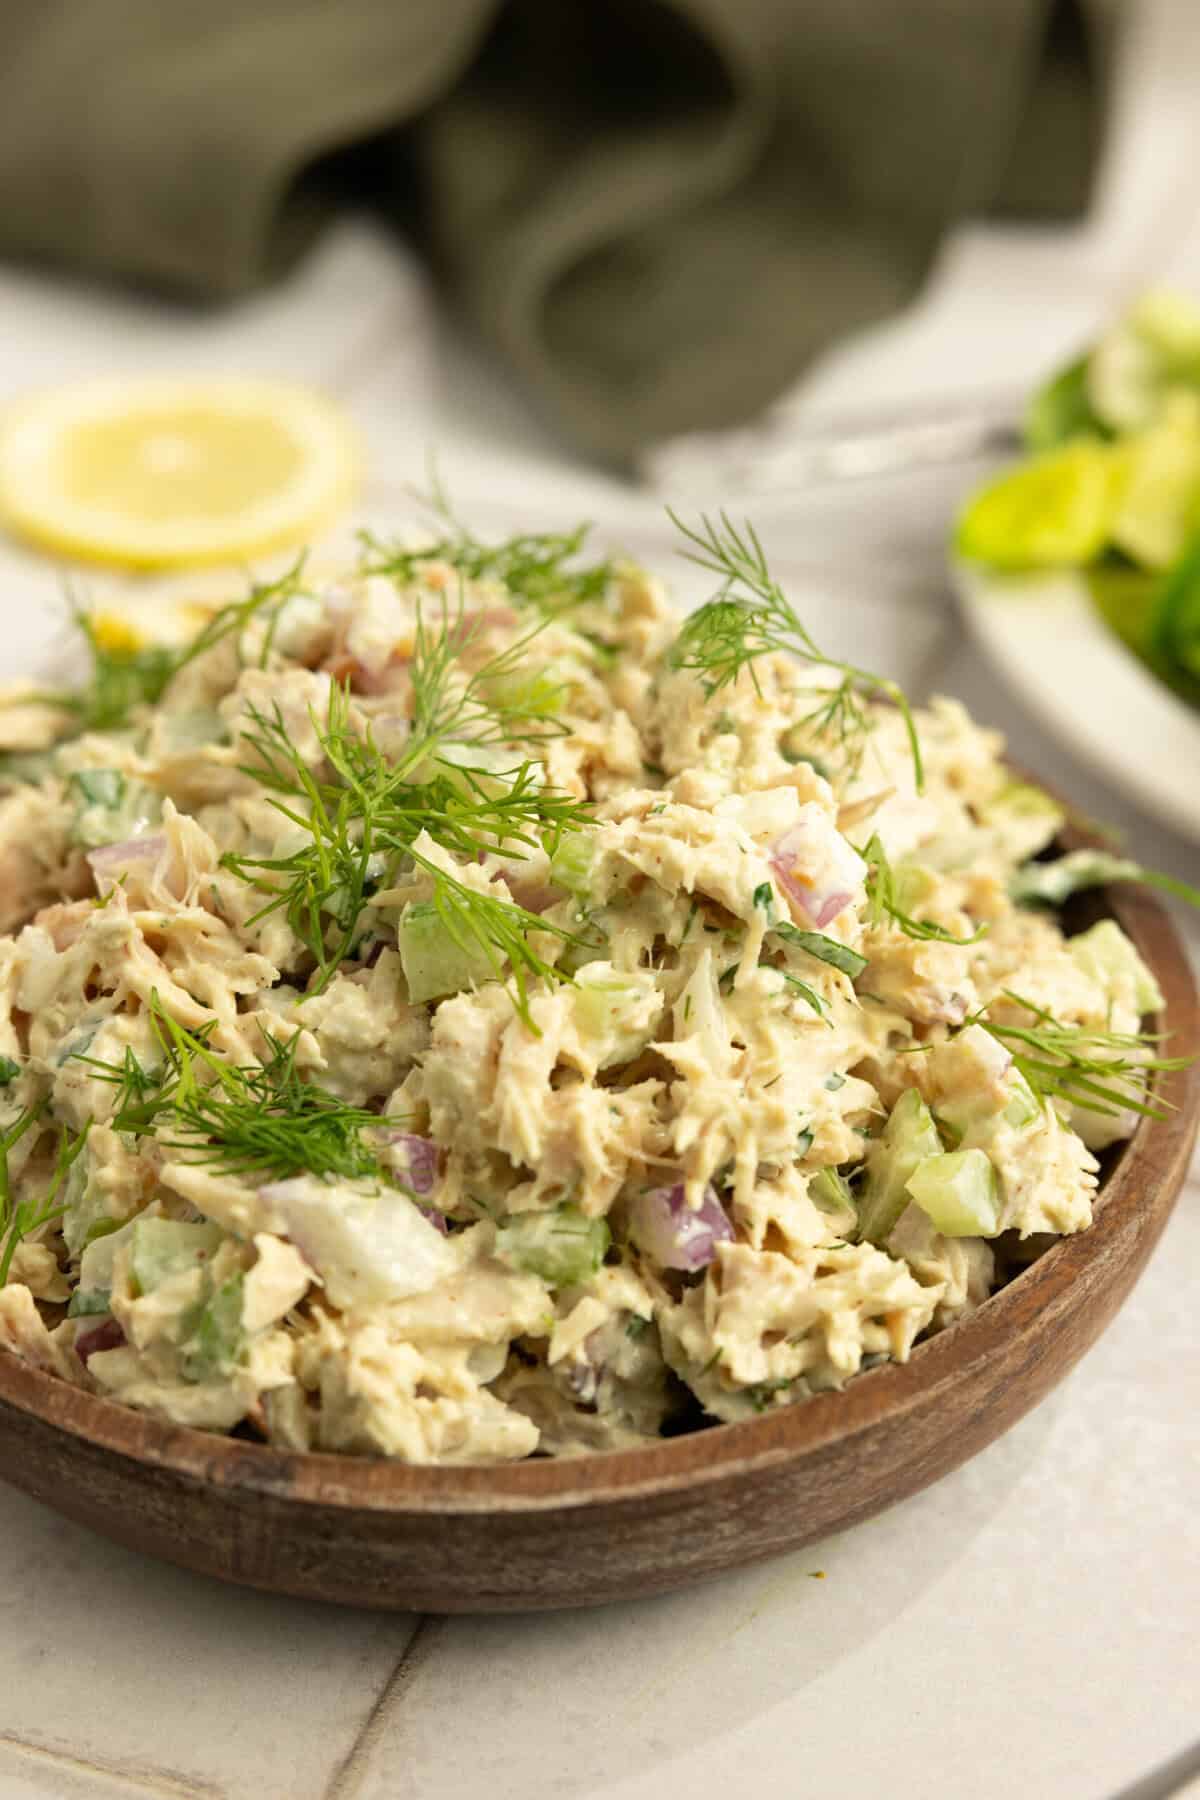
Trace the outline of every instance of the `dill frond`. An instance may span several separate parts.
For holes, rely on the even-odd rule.
[[[379,752],[369,729],[361,735],[351,723],[348,694],[333,687],[325,720],[314,720],[326,767],[314,771],[292,743],[282,714],[252,710],[244,735],[258,759],[243,768],[269,790],[276,811],[307,834],[298,850],[273,859],[227,852],[222,863],[268,896],[251,923],[281,910],[318,965],[315,992],[321,992],[358,941],[362,916],[377,889],[390,885],[407,860],[428,870],[434,881],[434,900],[453,935],[482,949],[498,976],[506,960],[517,979],[517,1007],[527,1018],[526,980],[551,968],[529,945],[528,934],[535,930],[572,942],[573,934],[498,896],[480,894],[417,855],[414,847],[423,834],[451,854],[472,861],[492,851],[515,857],[539,847],[554,852],[564,835],[591,823],[587,806],[544,785],[540,765],[523,756],[506,772],[441,761],[448,744],[486,749],[507,741],[525,725],[536,738],[540,718],[525,711],[491,712],[471,681],[456,696],[451,689],[444,630],[441,639],[426,642],[417,722],[398,760],[389,761]],[[480,673],[509,666],[507,652]]]
[[[490,544],[479,539],[458,519],[434,468],[429,469],[429,492],[413,496],[433,515],[438,533],[426,544],[414,549],[386,542],[367,532],[361,533],[360,573],[386,576],[403,585],[419,580],[424,567],[433,562],[448,563],[463,581],[491,580],[503,585],[516,600],[533,606],[548,619],[603,597],[613,577],[613,564],[608,560],[580,565],[578,561],[591,528],[585,523],[568,532],[521,534]]]
[[[165,1149],[178,1151],[185,1160],[268,1182],[307,1172],[322,1177],[383,1179],[384,1172],[366,1134],[397,1121],[348,1105],[332,1092],[303,1078],[294,1067],[299,1033],[285,1044],[264,1030],[267,1054],[261,1063],[244,1066],[228,1064],[210,1048],[211,1026],[195,1032],[180,1025],[163,1010],[155,995],[150,1009],[161,1062],[148,1070],[128,1050],[122,1064],[79,1057],[98,1079],[111,1081],[118,1089],[111,1125],[118,1133],[153,1138]]]
[[[918,919],[905,910],[901,902],[901,877],[891,864],[877,833],[873,835],[860,853],[869,866],[866,884],[868,923],[878,925],[886,916],[905,935],[916,940],[931,941],[963,946],[977,942],[986,934],[987,926],[981,923],[970,936],[960,937],[934,922]]]
[[[247,597],[218,609],[184,645],[140,644],[133,636],[127,641],[107,641],[89,610],[74,598],[71,602],[72,620],[85,641],[90,665],[88,678],[79,689],[43,692],[35,697],[70,714],[75,735],[119,729],[142,707],[157,705],[176,674],[231,636],[242,633],[254,617],[271,607],[276,616],[283,603],[299,590],[304,558],[300,557],[275,581],[254,585]],[[272,634],[268,632],[263,653],[265,658]]]
[[[716,519],[702,514],[699,528],[690,527],[670,508],[667,514],[691,548],[682,554],[719,579],[718,594],[686,619],[671,653],[672,666],[696,672],[710,697],[735,681],[745,669],[756,682],[754,662],[771,651],[785,651],[811,666],[840,672],[842,679],[808,718],[815,730],[832,734],[854,753],[872,727],[866,702],[878,695],[890,700],[902,713],[919,792],[924,779],[919,740],[908,700],[897,683],[823,653],[779,585],[771,575],[763,546],[753,526],[747,522],[739,529],[723,511]]]
[[[10,1152],[27,1132],[42,1121],[48,1102],[44,1100],[37,1105],[23,1109],[16,1119],[0,1136],[0,1288],[7,1283],[17,1248],[29,1234],[61,1216],[64,1210],[61,1194],[72,1167],[84,1148],[90,1131],[91,1120],[76,1134],[63,1127],[60,1131],[55,1166],[48,1189],[42,1196],[17,1202],[13,1194],[8,1158]]]
[[[1022,1026],[992,1020],[986,1008],[964,1023],[980,1025],[1011,1052],[1014,1065],[1037,1095],[1110,1115],[1126,1110],[1160,1120],[1168,1115],[1147,1098],[1147,1081],[1152,1074],[1174,1071],[1187,1066],[1190,1058],[1171,1058],[1148,1054],[1158,1040],[1151,1034],[1115,1032],[1086,1026],[1064,1025],[1042,1006],[1007,989],[1002,996],[1032,1016],[1034,1025]]]

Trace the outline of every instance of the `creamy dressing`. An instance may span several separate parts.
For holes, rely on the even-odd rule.
[[[1019,1242],[1087,1228],[1102,1145],[1132,1130],[1134,1110],[1100,1113],[1033,1095],[1001,1041],[976,1019],[1035,1025],[1028,1001],[1063,1026],[1136,1034],[1154,984],[1132,949],[1074,952],[1051,915],[1016,909],[1006,892],[1013,869],[1049,844],[1061,822],[1054,807],[1006,773],[999,739],[946,699],[917,714],[923,787],[899,712],[866,700],[862,730],[818,721],[823,673],[771,652],[714,692],[669,655],[680,624],[656,583],[633,568],[547,623],[519,594],[430,562],[395,581],[376,573],[303,594],[195,660],[117,733],[90,733],[47,750],[70,716],[31,699],[0,714],[0,744],[45,758],[0,780],[0,1131],[37,1113],[6,1154],[13,1201],[31,1209],[0,1294],[0,1344],[61,1377],[185,1425],[248,1432],[279,1444],[446,1463],[577,1454],[651,1441],[669,1424],[732,1420],[833,1389],[976,1309],[1020,1261]],[[506,693],[537,679],[554,689],[553,730],[532,742],[444,745],[413,781],[458,768],[495,796],[530,759],[537,787],[590,805],[580,830],[468,852],[428,831],[405,853],[376,855],[340,967],[318,970],[302,916],[268,905],[284,864],[313,841],[304,798],[279,805],[251,740],[264,719],[276,720],[303,765],[331,783],[325,728],[336,683],[348,692],[347,731],[386,764],[413,742],[419,622],[442,636],[458,686],[507,651]],[[316,1104],[355,1110],[356,1173],[240,1166],[168,1112],[147,1132],[119,1128],[122,1068],[162,1081],[164,1016],[192,1035],[198,1073],[286,1066]],[[910,1089],[922,1097],[940,1154],[980,1152],[996,1210],[988,1230],[946,1232],[902,1191],[881,1242],[859,1237],[858,1204],[878,1169],[882,1129]],[[541,967],[518,988],[508,965],[446,935],[435,910],[444,877],[481,903],[521,908]],[[894,869],[903,906],[879,907],[871,840]],[[58,1149],[92,1122],[59,1191],[52,1188]],[[332,901],[324,942],[339,940]]]

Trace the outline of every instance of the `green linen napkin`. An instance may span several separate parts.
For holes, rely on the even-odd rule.
[[[897,308],[912,294],[948,225],[967,213],[1004,207],[1062,216],[1084,205],[1101,126],[1106,4],[1044,0],[456,0],[11,0],[0,12],[0,255],[37,257],[211,297],[235,296],[268,280],[299,253],[335,203],[367,195],[425,248],[458,304],[515,368],[542,407],[585,447],[619,465],[655,439],[751,418],[833,337]]]

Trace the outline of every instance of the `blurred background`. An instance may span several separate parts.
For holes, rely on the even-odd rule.
[[[1126,806],[1108,774],[1040,734],[1038,697],[998,688],[994,664],[969,647],[945,578],[945,546],[960,501],[1006,450],[1033,384],[1095,336],[1147,285],[1199,283],[1200,10],[1188,0],[738,0],[449,1],[158,5],[155,0],[113,0],[103,9],[42,2],[5,8],[0,34],[0,403],[98,377],[187,376],[193,397],[218,377],[283,377],[334,401],[361,445],[358,486],[322,540],[337,548],[355,524],[402,524],[434,455],[457,509],[482,531],[592,521],[599,536],[674,573],[685,599],[699,598],[663,509],[719,505],[752,517],[819,637],[924,691],[950,687],[1011,732],[1021,760],[1063,780],[1086,810],[1142,832],[1145,807]],[[73,536],[53,530],[54,556],[0,539],[10,671],[56,655],[56,603]],[[86,571],[87,592],[103,600],[132,579],[105,567]],[[850,466],[887,471],[830,478],[827,452],[851,438]],[[1147,847],[1183,874],[1191,846],[1157,838]],[[162,576],[131,582],[144,597]]]
[[[1152,686],[1133,752],[1105,756],[1078,722],[1129,728],[1124,702],[1091,681],[1077,609],[1050,616],[1033,657],[1009,654],[952,588],[946,549],[963,498],[1012,456],[1027,395],[1153,284],[1200,291],[1200,4],[1191,0],[572,0],[9,0],[0,11],[0,484],[13,530],[0,535],[0,675],[47,669],[62,655],[65,580],[94,603],[154,607],[273,566],[240,545],[239,484],[271,483],[265,452],[208,449],[227,512],[212,525],[215,565],[133,570],[70,527],[86,488],[142,525],[200,453],[187,431],[222,381],[268,380],[318,397],[314,441],[357,441],[357,477],[293,516],[323,566],[350,545],[355,526],[403,527],[433,454],[457,510],[483,535],[593,523],[597,539],[661,568],[687,601],[706,595],[664,512],[722,505],[751,519],[819,642],[926,694],[951,692],[1008,734],[1013,754],[1158,868],[1197,880],[1199,723]],[[926,1793],[933,1768],[947,1793],[1154,1800],[1195,1775],[1197,1500],[1185,1346],[1194,1341],[1197,1189],[1193,1179],[1158,1258],[1121,1319],[1058,1398],[932,1492],[803,1558],[606,1617],[442,1622],[405,1665],[413,1622],[331,1612],[210,1586],[98,1542],[7,1490],[0,1494],[0,1601],[22,1625],[0,1640],[0,1795],[474,1795],[499,1757],[496,1793],[660,1797],[665,1779],[698,1795],[737,1790],[751,1767],[767,1791]],[[142,380],[178,383],[176,424],[140,435]],[[79,436],[78,396],[107,380],[108,437]],[[1183,800],[1165,815],[1144,775],[1155,750]],[[62,392],[48,414],[22,410],[44,388]]]

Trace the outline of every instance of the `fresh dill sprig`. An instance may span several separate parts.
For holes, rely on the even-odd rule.
[[[443,605],[436,623],[432,626],[423,608],[418,610],[413,655],[408,669],[413,699],[411,742],[416,751],[450,743],[480,748],[542,742],[564,733],[565,728],[557,718],[564,694],[560,686],[536,670],[532,675],[524,662],[525,654],[544,628],[546,621],[538,621],[503,650],[487,658],[477,671],[467,672],[460,661],[483,629],[483,617]],[[411,755],[405,759],[410,768],[416,766]]]
[[[717,693],[748,669],[757,686],[754,662],[771,651],[784,651],[813,666],[840,672],[842,678],[809,717],[816,731],[831,734],[853,748],[872,728],[867,704],[874,695],[883,695],[900,709],[909,741],[918,792],[923,788],[923,767],[919,741],[909,703],[898,684],[822,652],[769,570],[764,549],[752,524],[737,528],[723,511],[715,520],[703,514],[698,530],[687,525],[669,508],[668,515],[692,548],[683,552],[688,559],[719,578],[718,594],[686,619],[670,655],[673,666],[697,672],[709,697]]]
[[[488,579],[501,583],[516,600],[533,606],[549,618],[604,596],[614,574],[610,560],[578,565],[590,527],[583,523],[567,533],[520,534],[490,545],[480,540],[458,519],[434,467],[429,468],[428,491],[414,496],[436,519],[438,532],[429,543],[414,549],[382,541],[368,532],[361,533],[360,572],[367,575],[383,575],[405,585],[418,579],[425,564],[442,561],[454,568],[462,582]]]
[[[7,1283],[17,1248],[28,1235],[62,1215],[65,1206],[60,1197],[71,1168],[83,1150],[90,1130],[90,1121],[76,1134],[63,1127],[60,1131],[55,1167],[47,1190],[41,1197],[15,1201],[8,1156],[27,1132],[42,1121],[48,1102],[44,1100],[37,1105],[23,1109],[16,1119],[0,1136],[0,1288]]]
[[[432,877],[434,903],[456,942],[481,949],[498,975],[506,959],[516,979],[519,1010],[527,1017],[527,978],[554,974],[528,941],[534,930],[572,942],[573,934],[504,899],[461,883],[414,848],[423,833],[449,853],[473,860],[491,851],[517,857],[538,847],[554,852],[564,834],[590,824],[588,808],[573,797],[544,786],[539,765],[525,758],[504,773],[439,760],[448,743],[467,742],[482,750],[496,742],[496,731],[517,732],[523,720],[536,736],[537,720],[514,714],[499,728],[481,701],[437,697],[442,678],[433,673],[419,724],[394,762],[382,756],[368,728],[364,736],[353,729],[346,690],[334,686],[324,722],[313,720],[328,772],[314,772],[292,741],[282,715],[252,711],[245,736],[259,759],[244,769],[269,790],[276,811],[307,834],[296,851],[274,859],[227,853],[222,862],[269,897],[251,922],[281,911],[317,963],[316,993],[322,991],[358,941],[361,917],[373,893],[392,882],[407,859]],[[428,655],[441,660],[442,650],[434,644]]]
[[[216,611],[184,645],[141,644],[134,633],[108,636],[88,609],[72,598],[72,620],[85,641],[90,665],[89,677],[79,689],[41,692],[33,697],[70,714],[74,734],[121,728],[140,707],[157,705],[176,674],[234,634],[240,634],[255,616],[272,606],[276,616],[283,603],[298,591],[304,558],[300,557],[274,582],[255,584],[245,599],[227,604]],[[269,628],[263,654],[265,660],[271,634]]]
[[[397,1122],[370,1111],[348,1105],[332,1092],[301,1077],[295,1066],[299,1032],[285,1044],[264,1030],[267,1054],[261,1063],[244,1066],[227,1063],[210,1046],[211,1027],[192,1031],[172,1019],[153,997],[151,1014],[161,1062],[147,1069],[128,1051],[120,1064],[79,1056],[96,1077],[118,1087],[111,1127],[122,1134],[153,1138],[165,1149],[178,1151],[186,1161],[265,1181],[280,1180],[305,1172],[324,1177],[383,1179],[380,1159],[364,1135]]]
[[[1185,1068],[1191,1059],[1163,1057],[1147,1054],[1158,1040],[1151,1034],[1115,1032],[1082,1025],[1064,1025],[1042,1006],[1007,989],[1002,996],[1031,1015],[1036,1022],[1030,1027],[995,1021],[985,1008],[964,1023],[981,1025],[1011,1053],[1014,1065],[1035,1093],[1051,1101],[1059,1099],[1102,1114],[1116,1115],[1125,1110],[1160,1120],[1168,1115],[1146,1098],[1148,1076]]]
[[[917,940],[938,942],[962,946],[973,944],[986,934],[987,926],[983,923],[970,935],[962,937],[933,922],[916,918],[903,907],[903,872],[894,869],[877,834],[873,835],[860,854],[869,865],[866,883],[868,923],[878,926],[886,916],[904,935]]]

